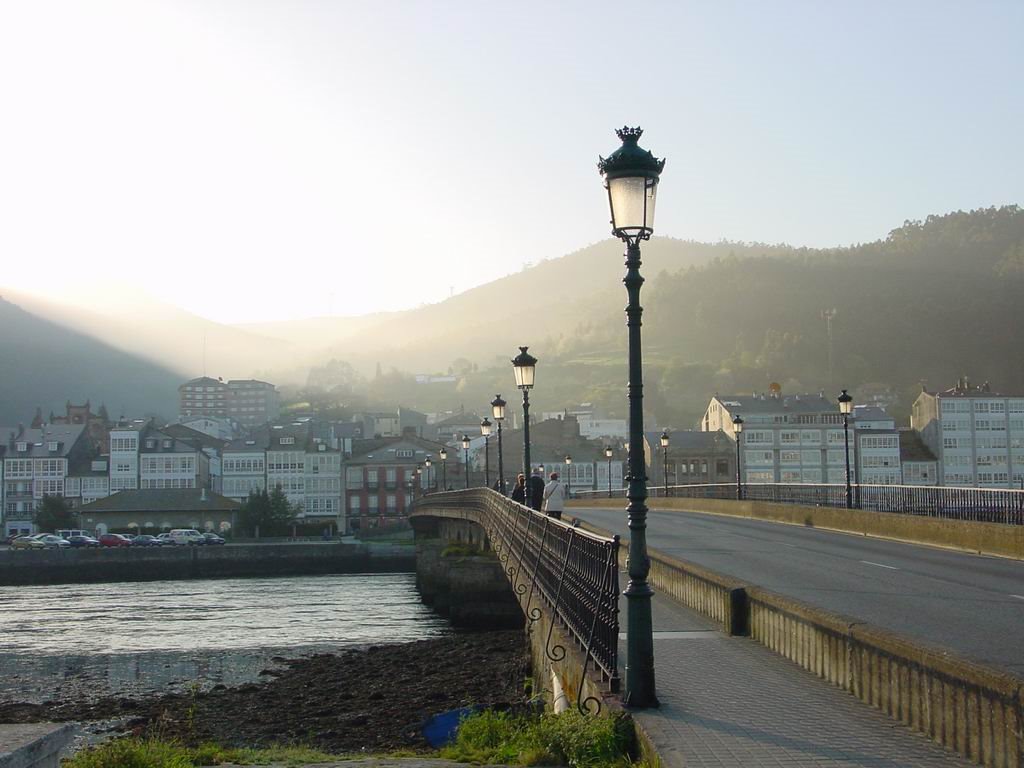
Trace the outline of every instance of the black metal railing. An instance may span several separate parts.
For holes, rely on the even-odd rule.
[[[882,512],[933,517],[945,519],[1024,525],[1024,490],[934,486],[853,484],[853,508]],[[832,484],[743,483],[743,500],[842,508],[846,506],[845,484]],[[736,500],[736,483],[714,483],[671,486],[668,491],[672,497]],[[579,492],[580,498],[600,498],[603,494],[599,492]]]
[[[562,661],[567,652],[552,635],[557,623],[584,652],[584,668],[577,693],[578,707],[585,712],[601,708],[596,698],[583,696],[583,686],[591,661],[613,693],[619,690],[618,655],[619,623],[619,574],[618,563],[619,537],[606,538],[532,510],[489,489],[474,488],[433,494],[417,501],[412,514],[430,515],[431,509],[460,509],[470,511],[474,520],[483,527],[518,599],[531,629],[547,609],[549,618],[544,650],[550,661]]]

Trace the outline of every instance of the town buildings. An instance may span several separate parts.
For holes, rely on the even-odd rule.
[[[661,433],[656,431],[645,433],[645,456],[649,469],[650,482],[655,485],[670,485],[716,483],[729,483],[735,481],[735,443],[720,431],[709,432],[693,430],[674,430],[669,433],[669,447],[662,448],[660,442]]]
[[[913,404],[910,426],[919,433],[924,443],[937,458],[939,484],[953,486],[971,486],[995,488],[1024,488],[1024,395],[1006,395],[995,392],[987,382],[979,386],[972,386],[966,378],[961,378],[953,388],[940,392],[922,391]]]
[[[204,376],[186,382],[179,387],[179,420],[183,421],[198,417],[220,420],[229,419],[246,428],[262,425],[277,418],[280,413],[280,396],[273,384],[257,380],[231,380],[227,382]]]

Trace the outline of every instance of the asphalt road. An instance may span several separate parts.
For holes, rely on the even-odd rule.
[[[721,516],[651,509],[648,516],[648,547],[816,606],[951,649],[960,656],[1006,669],[1024,678],[1024,562],[970,554],[796,526]],[[624,510],[570,508],[567,513],[623,535],[628,535]]]

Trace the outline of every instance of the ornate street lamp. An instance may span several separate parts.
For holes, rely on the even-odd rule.
[[[461,441],[462,447],[464,451],[465,467],[465,487],[468,489],[470,485],[469,458],[470,438],[464,434]]]
[[[446,461],[448,456],[446,448],[442,447],[439,452],[439,457],[442,463],[442,482],[443,490],[448,490],[447,482],[446,477]]]
[[[604,454],[607,460],[607,470],[608,492],[608,498],[613,498],[612,484],[611,461],[613,454],[613,450],[610,446],[606,446],[604,450]]]
[[[506,488],[503,465],[502,424],[505,418],[506,401],[503,400],[500,394],[497,394],[495,398],[491,403],[492,409],[492,417],[497,424],[498,448],[498,458],[499,490],[502,495],[506,495]]]
[[[660,436],[660,443],[663,454],[664,495],[667,497],[669,493],[668,468],[668,449],[670,442],[670,437],[666,428]]]
[[[570,455],[565,455],[564,462],[566,466],[567,495],[567,498],[571,498],[571,473],[570,471],[572,463],[572,459]]]
[[[651,602],[653,591],[648,582],[650,566],[646,545],[647,483],[643,445],[642,349],[640,292],[642,284],[640,242],[649,239],[653,232],[656,196],[659,179],[665,162],[637,145],[642,129],[625,127],[615,132],[623,144],[608,157],[599,159],[598,168],[604,179],[611,215],[612,233],[626,244],[624,284],[627,290],[629,437],[627,488],[627,513],[630,538],[628,561],[629,582],[624,594],[627,599],[627,646],[624,702],[629,706],[640,708],[658,706],[655,688]]]
[[[535,370],[537,359],[528,353],[528,346],[520,346],[520,353],[511,361],[514,368],[516,385],[523,393],[524,433],[524,474],[528,483],[531,476],[530,441],[529,432],[529,391],[534,386]]]
[[[849,441],[849,416],[852,412],[853,408],[853,398],[848,393],[846,389],[843,389],[837,399],[839,406],[839,410],[843,417],[845,452],[845,471],[846,487],[845,491],[846,509],[853,509],[853,500],[851,479]]]
[[[741,416],[737,414],[732,421],[734,433],[736,437],[736,494],[737,500],[743,500],[741,473],[741,438],[744,422]]]
[[[424,464],[427,472],[427,488],[428,492],[435,489],[433,487],[431,470],[432,466],[432,459],[430,455],[425,456]]]
[[[485,439],[485,487],[490,488],[489,475],[489,439],[492,429],[492,423],[485,417],[482,421],[480,426],[482,435]]]

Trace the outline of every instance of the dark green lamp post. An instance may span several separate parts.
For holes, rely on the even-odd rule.
[[[607,460],[607,474],[608,494],[608,498],[613,498],[612,483],[612,464],[613,450],[610,446],[606,446],[604,450],[604,454]]]
[[[606,158],[599,158],[598,168],[604,179],[610,208],[612,233],[626,244],[624,284],[627,290],[629,438],[627,486],[627,513],[630,536],[628,564],[629,583],[623,594],[627,599],[627,627],[625,691],[624,700],[627,706],[641,708],[658,706],[655,688],[651,602],[653,591],[648,582],[650,566],[646,545],[647,481],[644,455],[640,292],[642,284],[640,241],[649,239],[653,232],[656,196],[660,175],[666,162],[638,146],[642,129],[625,127],[615,132],[623,144]]]
[[[427,455],[424,461],[424,465],[426,469],[427,474],[426,483],[426,487],[428,492],[436,489],[433,488],[432,481],[433,479],[431,473],[432,463],[432,459],[430,455]]]
[[[668,467],[668,450],[670,442],[670,436],[666,428],[660,436],[660,444],[663,455],[663,468],[664,490],[664,496],[668,496],[669,492]]]
[[[446,475],[446,462],[448,454],[446,448],[442,447],[439,451],[439,457],[442,463],[442,490],[448,490]]]
[[[506,488],[503,465],[502,424],[505,418],[505,409],[507,404],[498,393],[495,398],[491,403],[492,409],[492,417],[497,425],[498,449],[499,492],[506,496]]]
[[[736,439],[736,496],[737,500],[743,500],[742,483],[741,458],[741,441],[744,422],[741,416],[738,414],[732,419],[733,428]]]
[[[516,385],[523,393],[524,435],[524,474],[527,480],[527,488],[531,475],[531,467],[529,425],[529,391],[534,385],[537,359],[528,353],[528,346],[520,346],[520,353],[511,361],[514,369]]]
[[[489,475],[489,440],[492,430],[492,423],[485,417],[482,421],[480,426],[481,430],[481,434],[485,439],[485,487],[490,488]]]
[[[469,452],[471,441],[468,435],[464,434],[461,441],[461,444],[464,451],[465,469],[465,486],[468,490],[470,486]]]
[[[571,471],[572,459],[570,455],[565,455],[564,461],[566,468],[567,493],[566,498],[571,500]]]
[[[845,453],[845,476],[846,484],[845,493],[846,509],[853,509],[853,498],[851,480],[850,455],[849,444],[849,416],[852,412],[853,408],[853,398],[848,393],[846,389],[843,389],[837,399],[840,411],[843,417]]]

